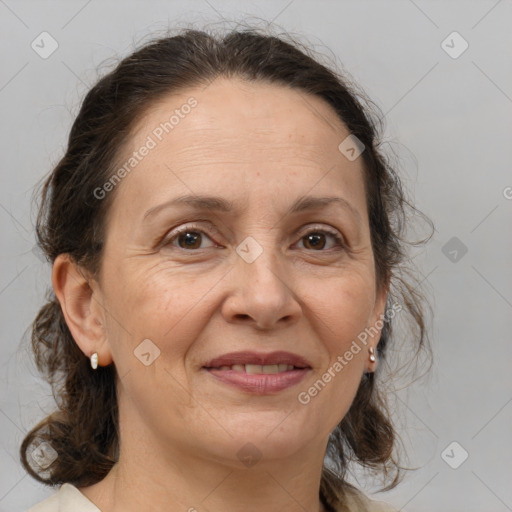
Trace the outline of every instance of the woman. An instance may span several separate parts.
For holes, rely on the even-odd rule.
[[[388,510],[385,505],[370,501],[345,479],[350,460],[384,475],[395,486],[400,468],[395,457],[396,438],[379,381],[386,345],[391,342],[393,316],[410,314],[416,323],[409,340],[420,347],[425,344],[421,296],[400,277],[405,260],[401,231],[406,202],[398,179],[378,149],[376,129],[368,114],[342,79],[292,42],[253,31],[233,32],[223,37],[185,30],[180,35],[158,39],[129,56],[89,91],[71,130],[67,152],[45,183],[37,229],[39,244],[53,264],[53,294],[33,323],[33,346],[38,364],[54,385],[59,409],[28,433],[20,449],[25,470],[45,484],[64,486],[30,511],[229,511],[333,511]]]

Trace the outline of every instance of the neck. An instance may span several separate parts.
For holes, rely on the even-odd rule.
[[[216,466],[215,473],[209,472],[209,478],[201,480],[200,475],[205,473],[200,471],[195,474],[184,472],[166,472],[171,478],[156,478],[155,468],[145,468],[145,473],[135,477],[134,473],[125,466],[116,465],[113,470],[109,501],[106,506],[98,504],[103,512],[133,512],[148,509],[157,512],[199,512],[206,510],[213,512],[242,509],[246,512],[280,512],[284,510],[288,512],[325,512],[319,498],[319,487],[313,490],[310,482],[305,482],[305,477],[312,476],[305,473],[293,477],[289,474],[285,476],[277,468],[273,471],[261,469],[257,471],[249,470],[242,472]]]
[[[164,454],[162,450],[155,449],[156,443],[142,442],[140,435],[133,444],[121,442],[119,459],[110,472],[100,483],[79,490],[103,512],[132,512],[149,509],[155,512],[200,512],[204,510],[211,512],[222,512],[242,509],[246,512],[282,512],[326,512],[319,498],[320,481],[325,451],[318,450],[306,457],[303,451],[285,460],[279,459],[266,460],[262,459],[251,467],[241,467],[240,460],[224,462],[176,450]]]

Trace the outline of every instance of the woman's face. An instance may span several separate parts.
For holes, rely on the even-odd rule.
[[[385,292],[377,293],[364,187],[362,159],[348,160],[337,147],[350,134],[331,109],[318,98],[282,86],[219,78],[207,87],[189,89],[157,103],[140,122],[126,152],[124,165],[137,150],[136,162],[116,186],[115,197],[107,219],[105,252],[96,297],[104,309],[105,342],[100,348],[100,365],[115,362],[122,424],[145,429],[145,436],[172,450],[184,450],[199,456],[233,461],[240,465],[238,451],[251,442],[264,459],[280,458],[323,446],[352,403],[363,372],[371,368],[367,348],[377,343],[378,337],[369,340],[348,362],[344,356],[362,331],[376,323],[385,306]],[[289,211],[299,199],[304,198],[336,197],[339,201]],[[331,368],[331,380],[308,391]],[[277,354],[273,360],[258,358],[285,351],[303,362]],[[198,199],[215,196],[220,209]],[[251,352],[215,362],[211,360],[242,351]],[[267,362],[266,368],[234,366]],[[332,369],[341,356],[345,362],[341,370]],[[273,365],[291,363],[299,369]],[[188,195],[189,201],[175,199]]]

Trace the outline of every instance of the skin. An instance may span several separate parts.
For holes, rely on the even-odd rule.
[[[156,511],[283,511],[323,511],[318,495],[323,461],[329,435],[350,408],[364,371],[374,371],[375,365],[369,359],[369,346],[377,347],[378,334],[305,406],[297,400],[298,393],[306,390],[346,351],[364,328],[374,325],[384,311],[387,288],[376,286],[361,158],[349,162],[337,148],[350,132],[322,99],[278,85],[219,78],[207,87],[191,88],[162,100],[151,108],[137,126],[125,156],[140,147],[155,128],[193,95],[199,104],[116,186],[114,203],[108,213],[105,251],[100,274],[94,278],[60,254],[53,267],[53,285],[71,332],[86,357],[98,351],[100,366],[116,364],[121,444],[119,461],[103,481],[79,490],[104,512],[151,510]],[[305,357],[313,368],[300,384],[271,395],[254,395],[219,382],[201,367],[212,358],[240,349],[267,352],[286,350]],[[145,211],[183,194],[220,195],[241,207],[233,213],[188,210],[183,206],[164,209],[144,220]],[[342,197],[352,205],[360,219],[348,209],[335,205],[286,216],[286,209],[302,195]],[[192,223],[202,232],[191,250],[182,237],[162,247],[157,242],[176,228]],[[147,338],[160,349],[160,356],[148,367],[133,355],[135,348]],[[255,239],[263,251],[256,260],[248,264],[235,250],[248,235]],[[249,442],[255,446],[262,458],[249,469],[240,461],[236,453]],[[331,227],[344,238],[344,249],[327,233],[316,247],[304,235]]]

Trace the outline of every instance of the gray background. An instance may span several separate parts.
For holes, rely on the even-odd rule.
[[[285,30],[305,36],[315,49],[341,62],[386,115],[386,137],[401,159],[404,182],[419,207],[433,219],[437,231],[425,250],[417,251],[414,257],[432,297],[434,312],[431,333],[436,362],[429,376],[398,392],[396,415],[412,466],[417,467],[396,490],[379,497],[406,511],[512,511],[512,443],[509,436],[512,416],[511,343],[512,292],[510,264],[512,253],[510,218],[512,207],[511,143],[512,107],[512,1],[328,1],[278,0],[257,2],[209,0],[183,2],[37,1],[0,0],[1,67],[0,80],[2,181],[0,193],[0,220],[3,236],[0,277],[1,327],[0,456],[0,512],[19,512],[54,492],[25,474],[18,461],[18,448],[24,433],[54,406],[49,390],[39,378],[27,351],[27,329],[43,300],[44,290],[49,284],[50,269],[34,253],[32,189],[60,158],[80,99],[96,79],[98,65],[108,58],[124,56],[146,35],[170,26],[192,23],[201,28],[203,24],[223,20],[244,20],[251,16],[276,23]],[[51,56],[43,60],[30,45],[45,30],[60,46]],[[462,55],[452,59],[441,45],[454,30],[470,45]],[[452,37],[447,40],[452,52],[460,52],[462,41]],[[453,469],[462,459],[465,451],[470,455],[457,469]]]

